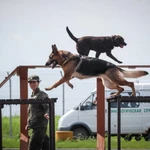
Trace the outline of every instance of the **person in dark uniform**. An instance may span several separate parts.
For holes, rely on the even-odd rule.
[[[44,103],[46,104],[42,103],[44,104],[29,104],[28,109],[28,117],[27,124],[25,128],[27,130],[32,129],[32,132],[28,147],[28,150],[49,150],[49,138],[47,134],[46,134],[48,122],[49,116],[49,109],[48,104]],[[36,99],[43,99],[48,98],[48,95],[44,92],[40,90],[39,86],[40,80],[39,76],[36,75],[28,77],[28,81],[29,85],[32,90],[32,93],[31,98]]]

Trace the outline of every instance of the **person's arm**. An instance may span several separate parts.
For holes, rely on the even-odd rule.
[[[25,127],[25,130],[29,130],[30,129],[28,125],[28,123]]]
[[[48,120],[49,120],[49,114],[47,113],[43,116]]]

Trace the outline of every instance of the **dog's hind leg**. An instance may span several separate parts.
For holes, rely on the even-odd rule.
[[[125,80],[126,81],[121,82],[120,85],[123,86],[129,86],[132,90],[132,94],[129,96],[136,96],[136,91],[135,90],[134,83],[133,82],[129,82]]]
[[[116,86],[116,89],[119,91],[115,92],[117,93],[111,94],[111,97],[119,96],[122,91],[123,93],[124,89],[122,87],[118,86]]]
[[[111,81],[112,79],[112,83],[113,81],[116,85],[120,86],[118,85],[123,86],[129,86],[132,90],[132,94],[129,96],[136,96],[136,94],[134,84],[133,82],[129,82],[126,80],[125,79],[122,73],[123,72],[121,72],[116,68],[111,68],[113,69],[109,69],[106,73],[107,75],[110,79]]]
[[[116,83],[111,80],[110,79],[107,75],[103,75],[99,77],[102,79],[103,85],[110,89],[115,89],[118,91],[114,94],[111,94],[111,97],[114,97],[119,95],[124,89],[116,84]]]

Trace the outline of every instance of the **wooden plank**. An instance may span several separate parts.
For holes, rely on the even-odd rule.
[[[103,87],[102,80],[99,78],[97,78],[97,150],[104,150],[105,148],[105,104],[104,89],[104,85]]]
[[[25,130],[25,126],[27,125],[27,109],[28,105],[21,105],[20,108],[20,117],[21,115],[20,120],[20,150],[27,150],[28,148],[28,140],[29,142],[28,136],[28,132],[29,131]],[[20,76],[20,98],[23,99],[28,99],[28,67],[26,67],[22,66],[24,67],[19,67],[18,75]]]

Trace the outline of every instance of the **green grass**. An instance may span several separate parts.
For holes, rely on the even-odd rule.
[[[60,141],[56,142],[56,147],[59,148],[96,148],[96,139],[94,138],[95,139],[90,138],[86,140],[78,140],[80,139],[74,140],[70,140]]]
[[[12,120],[12,132],[13,138],[17,138],[18,139],[20,135],[19,136],[20,132],[20,118],[18,116],[14,116]],[[2,133],[3,131],[2,135],[3,133],[3,138],[8,138],[10,134],[10,132],[9,134],[10,128],[9,117],[3,117],[2,122]]]
[[[142,140],[138,141],[137,142],[134,138],[130,141],[125,141],[122,137],[121,139],[121,147],[125,149],[149,149],[150,147],[150,142],[149,141],[145,141],[143,137]],[[117,137],[115,136],[116,137],[112,137],[111,140],[111,144],[112,148],[117,148]],[[106,145],[107,143],[107,137],[106,139]]]
[[[96,148],[96,146],[97,140],[93,138],[93,140],[91,137],[90,139],[84,140],[74,140],[68,141],[70,140],[56,142],[56,147],[59,148]],[[137,141],[134,139],[133,139],[130,141],[125,141],[122,137],[121,140],[121,147],[124,149],[130,149],[128,150],[135,149],[150,149],[150,142],[146,142],[143,138],[141,141]],[[116,149],[117,147],[117,137],[112,137],[111,140],[111,148],[112,148]],[[107,147],[107,137],[105,141],[106,149]]]
[[[19,116],[14,116],[12,120],[12,138],[9,137],[9,118],[7,117],[3,117],[2,121],[3,141],[3,147],[6,148],[19,148],[20,142],[19,135],[20,137],[20,120]],[[96,144],[97,142],[95,138],[90,138],[86,140],[75,139],[77,140],[70,140],[60,141],[56,142],[56,147],[59,148],[96,148]],[[150,147],[150,142],[146,142],[143,138],[141,141],[137,141],[134,139],[133,139],[130,141],[125,141],[122,137],[121,142],[121,147],[125,149],[149,149]],[[111,138],[112,148],[117,148],[117,137],[113,137]],[[57,130],[58,126],[58,121],[60,117],[58,116],[56,116],[55,119],[55,130]],[[105,144],[107,148],[107,139],[106,137]],[[30,132],[29,133],[30,135]]]
[[[20,117],[18,116],[14,116],[12,120],[12,138],[10,138],[10,128],[9,117],[3,117],[2,120],[2,133],[3,139],[2,137],[3,142],[1,143],[3,143],[3,147],[6,148],[19,148],[20,144],[20,137],[19,139],[20,135]],[[61,116],[55,116],[55,130],[57,130],[58,126],[58,121],[60,117]],[[29,135],[31,134],[31,130],[28,131]],[[47,131],[47,132],[49,131],[49,127]]]
[[[3,143],[3,147],[5,148],[9,147],[7,148],[15,148],[19,147],[20,143],[20,138],[19,140],[20,134],[20,118],[18,116],[14,116],[12,120],[12,138],[10,138],[10,134],[9,130],[10,132],[10,127],[9,118],[7,117],[3,117],[2,120],[2,133],[3,139],[2,137]]]

